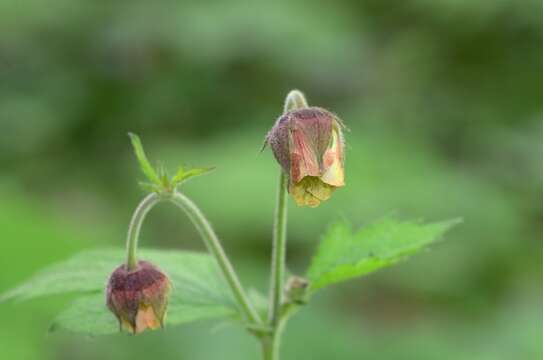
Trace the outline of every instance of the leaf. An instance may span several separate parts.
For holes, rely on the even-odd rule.
[[[118,323],[105,304],[104,288],[108,278],[112,271],[124,261],[124,249],[103,249],[83,252],[63,262],[42,270],[25,283],[14,289],[0,296],[0,301],[29,299],[37,297],[65,293],[88,293],[83,297],[76,299],[55,321],[51,329],[96,335],[109,334],[118,332]],[[141,250],[141,258],[151,261],[169,276],[173,287],[169,303],[166,327],[201,319],[216,318],[240,319],[238,309],[224,280],[213,258],[204,253],[173,251]]]
[[[148,191],[157,192],[163,192],[161,191],[171,192],[177,186],[191,178],[197,176],[207,173],[215,169],[214,167],[196,168],[186,169],[181,165],[175,175],[170,179],[164,166],[160,165],[157,172],[149,162],[145,154],[140,138],[136,135],[130,132],[129,134],[134,150],[142,171],[151,183],[151,187],[148,183],[142,183],[144,188]]]
[[[135,154],[138,160],[140,167],[142,171],[149,181],[158,185],[162,184],[160,179],[152,165],[149,162],[145,154],[140,138],[135,134],[129,132],[129,136],[134,149]]]
[[[50,328],[50,332],[66,332],[93,335],[93,336],[114,334],[119,332],[119,326],[113,314],[105,308],[105,298],[103,294],[96,294],[82,297],[76,300],[54,320]],[[186,301],[179,292],[173,292],[170,298],[165,326],[166,328],[203,319],[231,317],[235,315],[235,309],[216,304],[211,304],[191,303]]]
[[[215,169],[214,167],[195,168],[187,169],[189,170],[186,169],[182,166],[180,166],[175,176],[172,178],[171,183],[175,186],[180,184],[184,182],[193,177],[194,177],[208,173]]]
[[[392,265],[405,258],[416,253],[442,237],[445,232],[462,221],[458,219],[428,224],[422,224],[418,222],[408,221],[403,222],[387,218],[376,222],[354,232],[349,224],[342,222],[333,225],[324,236],[318,250],[311,263],[306,276],[311,282],[312,291],[325,287],[329,285],[371,273],[385,267]]]

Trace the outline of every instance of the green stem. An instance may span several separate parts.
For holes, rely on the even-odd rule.
[[[281,337],[281,333],[274,331],[274,333],[261,339],[262,352],[262,356],[263,360],[279,360],[280,342]]]
[[[139,204],[134,213],[129,226],[127,241],[127,267],[131,270],[137,266],[137,252],[139,236],[142,224],[148,212],[158,203],[163,200],[170,200],[183,210],[189,217],[200,233],[210,253],[214,256],[232,291],[236,300],[247,319],[251,323],[248,325],[259,325],[263,323],[260,317],[250,302],[231,264],[210,224],[203,214],[195,204],[183,194],[177,192],[173,194],[162,194],[152,193],[146,196]]]
[[[286,259],[286,244],[287,238],[286,234],[287,220],[287,200],[288,194],[287,190],[289,180],[287,175],[281,171],[277,193],[277,198],[274,222],[273,239],[272,262],[270,292],[269,322],[272,328],[271,334],[261,338],[262,352],[264,360],[279,360],[280,339],[288,318],[287,314],[282,314],[281,311],[283,304],[283,296]],[[290,111],[308,107],[308,104],[303,93],[297,90],[293,90],[287,95],[284,106],[284,114]]]
[[[275,213],[273,239],[272,262],[271,282],[270,293],[271,297],[269,315],[269,321],[272,326],[276,326],[279,320],[280,310],[283,298],[283,285],[285,269],[286,249],[287,205],[287,189],[288,179],[286,175],[281,171],[277,193],[277,201]]]
[[[276,345],[276,340],[275,342],[276,337],[272,335],[264,338],[263,337],[261,341],[262,353],[263,357],[261,358],[264,360],[278,360],[278,349]]]
[[[274,223],[271,278],[270,291],[270,301],[269,318],[270,324],[274,327],[278,325],[283,297],[283,283],[285,274],[286,252],[287,203],[287,198],[288,176],[281,171],[278,189]],[[298,90],[293,90],[287,95],[284,106],[284,113],[294,110],[304,108],[308,106],[305,96]]]
[[[289,111],[300,109],[308,107],[308,104],[306,99],[304,95],[301,91],[297,90],[294,90],[290,91],[286,98],[284,106],[284,113],[285,113]]]
[[[274,222],[273,239],[272,262],[270,293],[270,298],[269,321],[272,326],[276,326],[279,319],[279,313],[282,302],[283,285],[285,269],[286,251],[287,202],[287,195],[288,177],[281,171],[277,196]],[[284,106],[284,113],[301,108],[307,107],[308,105],[304,95],[298,90],[293,90],[287,95]]]
[[[288,304],[282,307],[282,311],[278,321],[274,328],[272,333],[268,336],[263,337],[261,341],[263,360],[279,360],[280,343],[282,336],[287,323],[290,317],[298,310],[299,306],[294,304]]]
[[[148,212],[160,201],[159,195],[155,193],[151,193],[142,200],[136,209],[133,215],[129,226],[127,240],[127,266],[129,270],[133,270],[137,264],[137,251],[139,235],[143,221]]]
[[[212,227],[201,211],[191,200],[181,193],[176,192],[168,199],[171,201],[185,212],[192,222],[197,228],[209,251],[215,258],[231,289],[235,298],[240,306],[247,320],[254,324],[261,324],[262,320],[249,300],[234,269],[224,251],[219,240]]]

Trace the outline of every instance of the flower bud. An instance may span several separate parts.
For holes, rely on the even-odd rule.
[[[309,107],[288,112],[279,118],[267,137],[267,142],[271,147],[275,157],[289,178],[289,192],[299,206],[306,205],[312,207],[318,206],[321,202],[328,199],[336,188],[344,186],[344,143],[342,131],[343,126],[340,120],[333,114],[326,110],[315,107]]]
[[[285,296],[288,302],[294,303],[300,305],[307,303],[308,291],[310,283],[308,279],[298,276],[291,276],[287,281],[285,288]]]
[[[141,333],[146,329],[156,329],[163,326],[171,285],[166,275],[160,271],[157,267],[146,261],[139,261],[135,269],[129,270],[126,265],[119,266],[112,274],[109,279],[106,292],[107,302],[108,307],[118,319],[120,328],[131,332],[135,334]]]

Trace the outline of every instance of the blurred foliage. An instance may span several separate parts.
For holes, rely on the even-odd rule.
[[[28,281],[0,296],[1,303],[8,299],[25,300],[59,294],[76,293],[80,296],[57,317],[51,326],[50,331],[61,331],[86,335],[111,335],[119,332],[118,321],[109,309],[104,307],[104,279],[108,279],[111,273],[125,258],[124,248],[111,248],[79,253],[66,261],[51,266],[41,270]],[[242,319],[226,283],[217,268],[217,264],[211,256],[205,253],[166,250],[158,251],[144,250],[140,257],[160,265],[161,269],[167,274],[174,290],[168,301],[168,317],[167,326],[183,324],[203,319],[218,318],[227,318],[238,323]]]
[[[432,220],[462,216],[466,221],[431,253],[374,276],[327,291],[293,320],[285,341],[285,359],[339,358],[422,359],[542,359],[541,337],[542,309],[543,215],[543,107],[540,88],[543,78],[543,2],[536,0],[467,1],[393,0],[336,1],[320,4],[298,1],[250,2],[119,1],[101,2],[57,0],[0,1],[0,289],[10,288],[44,265],[66,257],[80,249],[123,242],[130,214],[142,194],[136,182],[141,179],[126,133],[130,131],[143,135],[150,160],[173,164],[217,166],[215,173],[188,183],[184,189],[210,217],[246,283],[265,291],[277,167],[269,153],[257,154],[263,137],[281,111],[282,99],[292,87],[305,90],[310,102],[338,113],[352,131],[347,136],[347,187],[336,192],[330,201],[314,211],[290,207],[289,265],[296,274],[304,270],[326,224],[339,217],[361,225],[388,214]],[[60,296],[45,302],[9,303],[1,307],[0,348],[8,359],[139,359],[148,353],[166,359],[257,358],[258,345],[230,326],[211,333],[206,324],[132,337],[101,339],[43,337],[48,323],[69,299]],[[164,206],[151,213],[143,233],[143,246],[198,249],[203,247],[188,221]]]
[[[333,225],[323,237],[318,252],[314,255],[307,273],[307,279],[299,278],[305,285],[302,291],[291,293],[302,303],[307,301],[309,296],[304,290],[310,284],[312,292],[337,283],[363,276],[396,263],[422,250],[442,237],[444,233],[461,221],[453,220],[430,224],[421,224],[414,222],[401,222],[391,219],[383,219],[354,233],[348,223],[342,222]],[[27,281],[0,295],[0,304],[10,300],[20,301],[60,294],[79,294],[79,298],[57,317],[50,327],[51,332],[63,331],[67,333],[93,336],[114,334],[120,331],[118,322],[111,310],[104,306],[104,279],[110,279],[107,287],[108,297],[112,278],[127,255],[124,248],[108,248],[91,251],[81,252],[65,261],[57,263],[39,271]],[[204,319],[214,319],[229,320],[245,328],[252,324],[248,324],[214,258],[206,252],[174,251],[169,250],[145,250],[137,257],[160,265],[174,291],[168,299],[168,313],[166,326],[182,325]],[[251,288],[248,292],[262,320],[266,318],[268,310],[266,296]],[[142,163],[143,170],[151,169],[145,159]],[[113,311],[116,315],[123,316],[121,311]],[[136,149],[141,148],[141,144],[135,144]],[[112,276],[111,269],[116,269]]]

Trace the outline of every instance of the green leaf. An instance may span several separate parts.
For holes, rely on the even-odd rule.
[[[93,335],[109,335],[119,332],[119,326],[115,318],[105,307],[105,296],[102,294],[95,294],[82,297],[76,300],[54,320],[50,328],[51,332],[66,332]],[[235,310],[229,307],[213,303],[208,303],[188,302],[182,294],[178,292],[173,292],[170,298],[165,326],[167,328],[173,326],[200,320],[216,318],[232,318],[235,314]]]
[[[162,183],[154,168],[149,162],[145,154],[140,138],[135,134],[129,132],[129,136],[132,144],[141,169],[144,174],[148,179],[150,181],[160,186]]]
[[[306,276],[311,282],[312,291],[325,287],[329,285],[371,273],[379,269],[392,265],[405,258],[416,253],[432,243],[440,239],[446,231],[462,221],[458,219],[428,224],[410,221],[401,221],[385,218],[354,232],[349,224],[343,222],[333,225],[324,236],[318,250],[311,263]]]
[[[175,176],[173,177],[171,183],[172,181],[173,186],[179,185],[180,184],[184,182],[193,177],[194,177],[208,173],[215,169],[214,167],[196,168],[186,169],[182,166],[180,166]]]
[[[104,289],[111,272],[124,261],[125,253],[124,249],[103,249],[83,252],[63,262],[42,270],[24,284],[0,296],[0,302],[11,299],[20,300],[63,293],[85,293],[88,294],[75,300],[55,321],[51,329],[95,335],[109,334],[118,332],[118,325],[114,316],[110,313],[105,304]],[[142,250],[139,258],[151,261],[169,276],[173,287],[169,303],[166,326],[177,325],[200,319],[215,318],[241,319],[237,307],[214,259],[207,254],[191,252],[148,250]]]

